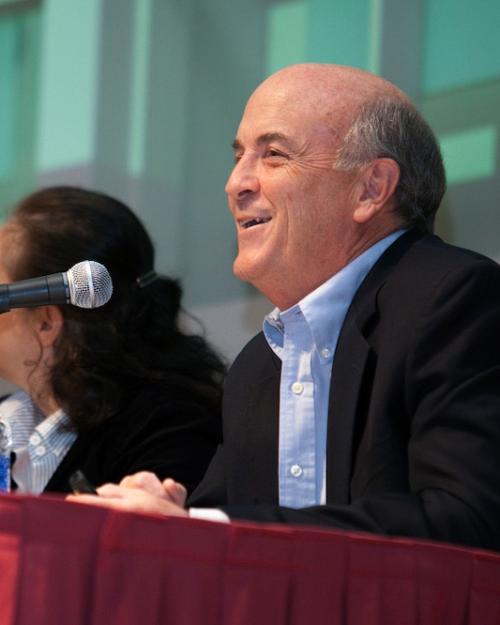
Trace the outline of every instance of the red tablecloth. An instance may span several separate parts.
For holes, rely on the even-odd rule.
[[[366,535],[282,526],[228,525],[185,519],[164,519],[113,512],[49,498],[0,496],[0,625],[144,625],[164,623],[178,625],[327,625],[500,625],[500,555],[405,539],[388,539]]]

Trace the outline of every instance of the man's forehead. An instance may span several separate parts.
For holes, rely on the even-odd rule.
[[[237,135],[242,134],[251,128],[254,134],[260,135],[270,132],[291,136],[296,134],[295,129],[310,128],[322,125],[329,128],[336,134],[342,134],[350,124],[361,100],[347,91],[327,89],[318,84],[315,89],[309,85],[305,88],[301,88],[299,81],[278,81],[268,80],[258,87],[250,97],[244,110]]]
[[[261,101],[248,106],[245,110],[233,144],[234,150],[240,150],[245,147],[253,146],[257,147],[274,142],[285,148],[292,150],[299,150],[307,143],[326,142],[337,141],[345,132],[349,126],[341,111],[329,110],[324,107],[307,106],[302,108],[295,102],[276,103],[268,104]],[[353,111],[349,110],[349,121]]]

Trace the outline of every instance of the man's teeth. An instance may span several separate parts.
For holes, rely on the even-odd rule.
[[[267,222],[271,220],[271,217],[267,217],[263,218],[257,217],[259,218],[255,218],[243,223],[242,225],[244,229],[247,229],[256,225],[262,224]]]

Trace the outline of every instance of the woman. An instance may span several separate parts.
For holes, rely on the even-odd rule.
[[[113,296],[103,307],[90,310],[66,305],[13,310],[0,316],[0,376],[23,389],[0,403],[0,417],[10,423],[15,457],[11,477],[20,492],[70,491],[68,480],[77,468],[83,472],[91,483],[116,482],[128,474],[147,469],[162,478],[169,476],[185,484],[190,492],[199,482],[221,437],[219,412],[224,365],[201,337],[185,334],[178,325],[181,291],[177,282],[154,273],[154,246],[140,221],[123,203],[103,194],[70,187],[55,187],[38,191],[22,200],[0,232],[0,281],[5,283],[65,271],[81,260],[97,260],[107,268],[113,281]]]

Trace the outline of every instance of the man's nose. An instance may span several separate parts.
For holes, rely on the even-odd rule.
[[[254,166],[242,158],[235,165],[227,181],[225,188],[226,193],[230,199],[237,200],[242,200],[259,190],[260,186],[259,180],[254,169]]]

